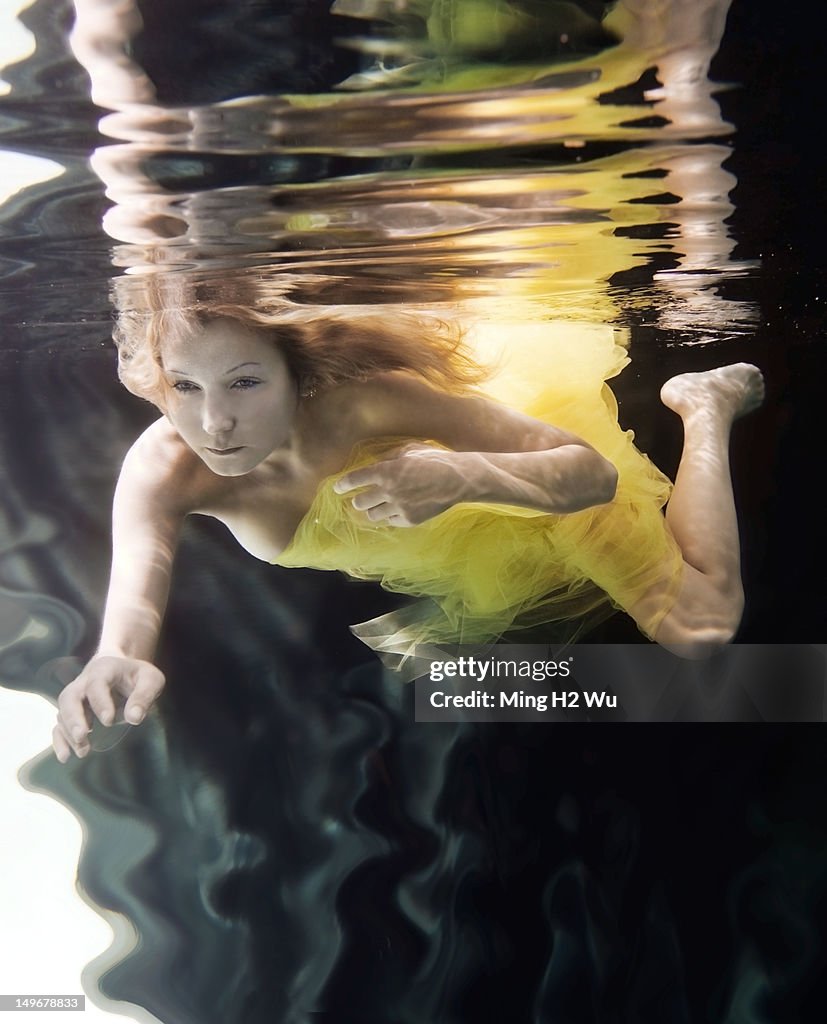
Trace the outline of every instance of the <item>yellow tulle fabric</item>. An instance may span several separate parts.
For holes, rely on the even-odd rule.
[[[342,571],[354,578],[378,581],[387,590],[420,598],[409,606],[352,627],[355,634],[398,670],[419,645],[488,642],[511,630],[531,628],[533,642],[539,642],[547,625],[549,642],[572,639],[584,623],[591,625],[616,608],[629,609],[651,585],[666,578],[672,583],[664,603],[641,627],[650,637],[675,596],[682,558],[661,511],[671,489],[668,479],[634,447],[632,433],[618,427],[616,401],[603,380],[626,362],[625,352],[605,330],[572,353],[570,333],[539,382],[536,363],[522,347],[522,369],[515,375],[507,365],[485,390],[498,398],[504,395],[530,415],[577,433],[605,455],[619,471],[616,499],[609,504],[566,515],[551,515],[514,506],[462,503],[413,529],[374,524],[352,508],[350,497],[336,494],[331,488],[340,475],[388,455],[412,438],[381,438],[358,444],[345,468],[322,482],[312,505],[277,565]],[[549,366],[550,338],[539,330],[543,366]]]

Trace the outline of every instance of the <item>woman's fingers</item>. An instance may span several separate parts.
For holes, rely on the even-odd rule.
[[[89,730],[89,724],[85,702],[85,687],[79,685],[77,680],[65,687],[58,698],[58,707],[59,711],[58,722],[68,740],[77,753],[76,744],[84,744]]]
[[[436,460],[446,458],[443,450],[414,442],[400,449],[391,458],[343,475],[334,485],[334,490],[341,495],[357,489],[359,491],[350,497],[352,507],[374,523],[381,522],[396,526],[410,526],[417,525],[448,507],[452,501],[452,489],[456,490],[454,469],[448,474],[447,486],[442,486],[446,475],[444,465]],[[427,464],[421,460],[423,456],[428,458]]]
[[[353,508],[359,511],[366,511],[386,502],[388,495],[376,487],[371,487],[365,491],[361,492],[353,497],[351,501]]]
[[[135,667],[132,674],[133,689],[127,700],[124,710],[124,718],[132,724],[137,725],[143,720],[148,710],[160,694],[165,684],[165,677],[157,667],[147,662],[140,662]]]
[[[353,497],[351,501],[352,507],[357,511],[365,513],[367,518],[373,522],[387,522],[393,525],[413,525],[397,498],[390,490],[375,486],[371,486]]]
[[[375,522],[389,519],[392,515],[396,514],[395,507],[387,502],[383,502],[367,510],[367,516],[371,521]]]
[[[388,493],[377,487],[372,487],[350,499],[354,510],[365,512],[368,519],[373,522],[389,521],[396,525],[404,517],[399,506]]]
[[[333,484],[333,491],[338,494],[344,494],[351,490],[374,483],[376,478],[375,465],[358,470],[351,471],[340,478]]]
[[[433,451],[429,446],[418,444],[410,444],[396,451],[388,458],[357,470],[352,471],[339,478],[333,485],[334,493],[343,494],[359,488],[384,487],[395,478],[398,471],[398,460],[422,450]]]
[[[59,715],[57,724],[53,730],[53,744],[55,752],[62,761],[68,760],[69,755],[73,752],[79,757],[85,757],[90,749],[88,737],[89,731],[89,724],[84,720],[83,726],[67,726],[64,720]]]
[[[72,747],[64,734],[60,725],[55,725],[52,734],[52,745],[58,760],[64,764],[69,760],[72,752]]]
[[[124,716],[127,722],[137,725],[142,721],[165,685],[165,677],[152,663],[138,660],[103,656],[92,660],[80,675],[63,690],[58,699],[58,721],[52,735],[54,750],[59,760],[65,764],[72,752],[82,758],[90,751],[89,736],[93,714],[106,726],[114,724],[117,712],[116,696],[126,697]]]
[[[91,728],[91,712],[105,725],[110,725],[115,721],[116,709],[112,694],[113,689],[118,689],[119,677],[106,666],[92,661],[78,677],[63,690],[58,699],[59,716],[58,721],[62,727],[65,735],[72,744],[82,744],[88,753],[88,745],[85,739]]]
[[[400,461],[407,461],[411,456],[444,454],[444,450],[435,446],[418,442],[410,442],[391,452],[387,458],[362,468],[348,472],[334,482],[332,490],[339,495],[359,488],[386,487],[397,477],[400,468]]]
[[[86,695],[89,705],[101,723],[106,726],[113,724],[116,717],[116,706],[111,694],[111,690],[106,679],[98,678],[89,684]]]

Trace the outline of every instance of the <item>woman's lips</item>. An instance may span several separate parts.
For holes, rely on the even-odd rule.
[[[244,446],[235,447],[222,449],[211,448],[209,446],[206,450],[213,454],[220,455],[229,455],[233,454],[242,450]]]

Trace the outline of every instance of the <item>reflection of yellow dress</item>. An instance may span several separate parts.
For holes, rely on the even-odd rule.
[[[511,629],[549,625],[549,641],[575,636],[578,624],[597,622],[615,607],[629,608],[664,572],[677,584],[681,555],[660,511],[669,494],[670,482],[633,445],[631,433],[619,429],[615,399],[603,380],[620,369],[627,358],[609,328],[587,331],[570,329],[555,339],[541,325],[523,326],[517,373],[507,364],[485,390],[536,417],[574,432],[588,441],[614,464],[620,473],[617,494],[612,503],[567,515],[550,515],[518,507],[472,503],[458,505],[413,529],[374,525],[331,488],[339,473],[323,481],[293,540],[277,561],[281,566],[340,570],[355,578],[379,581],[388,590],[422,598],[410,606],[354,627],[354,633],[392,664],[399,664],[415,644],[489,642]],[[411,438],[383,438],[357,445],[342,473],[380,458]],[[650,636],[669,607],[668,601],[644,627]],[[551,624],[569,623],[565,633]],[[541,629],[531,636],[536,643],[543,637]]]

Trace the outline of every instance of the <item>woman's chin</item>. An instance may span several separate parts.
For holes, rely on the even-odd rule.
[[[240,477],[248,474],[252,470],[247,468],[243,469],[230,469],[227,467],[218,467],[211,465],[209,467],[212,472],[216,475],[224,477]]]
[[[208,453],[201,456],[203,462],[214,474],[224,477],[235,477],[249,474],[262,460],[252,453],[243,450],[229,455],[220,455]]]

